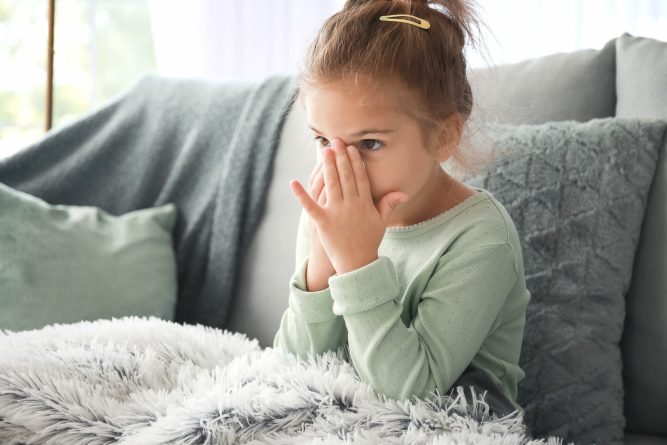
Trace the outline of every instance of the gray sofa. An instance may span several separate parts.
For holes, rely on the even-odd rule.
[[[572,120],[583,122],[591,119],[615,116],[667,119],[667,42],[624,34],[607,43],[603,48],[556,54],[492,68],[470,71],[477,109],[485,113],[473,114],[472,119],[511,124]],[[626,295],[626,318],[621,344],[623,363],[625,434],[625,444],[667,444],[667,147],[663,147],[650,191],[633,269],[631,285]],[[295,240],[300,207],[288,184],[294,178],[305,184],[315,162],[313,151],[307,149],[312,143],[301,107],[295,106],[289,112],[282,131],[264,215],[242,265],[240,281],[227,328],[258,339],[261,346],[271,346],[282,315],[288,304],[288,283],[295,267]]]

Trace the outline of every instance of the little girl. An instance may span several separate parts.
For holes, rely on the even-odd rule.
[[[309,125],[317,142],[318,162],[310,177],[308,191],[295,179],[289,185],[302,207],[297,236],[297,268],[290,281],[289,303],[274,340],[274,348],[303,357],[345,347],[360,378],[391,399],[424,398],[437,389],[442,395],[459,384],[487,392],[485,399],[494,413],[502,416],[523,408],[516,401],[518,383],[525,375],[519,365],[527,302],[531,299],[525,283],[522,255],[517,231],[506,209],[485,189],[467,186],[446,172],[440,165],[456,153],[473,104],[463,51],[466,38],[472,39],[471,25],[476,22],[469,4],[463,1],[348,0],[342,10],[328,19],[312,43],[299,78],[299,102],[305,109]]]

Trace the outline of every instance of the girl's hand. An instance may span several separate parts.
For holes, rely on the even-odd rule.
[[[310,255],[311,263],[315,263],[320,267],[324,268],[329,276],[335,274],[335,270],[329,258],[320,241],[316,226],[309,216],[310,246]],[[309,178],[309,196],[321,205],[326,205],[326,194],[324,188],[324,181],[322,168],[322,163],[318,162],[314,168]]]
[[[323,155],[323,172],[326,195],[326,202],[322,205],[312,199],[297,180],[289,182],[293,191],[316,227],[321,243],[337,273],[342,274],[364,266],[378,259],[378,249],[384,235],[388,218],[396,205],[407,200],[408,196],[400,192],[390,192],[379,200],[378,209],[373,202],[368,177],[359,153],[354,146],[345,147],[341,140],[337,138],[332,142],[333,149],[325,148]]]

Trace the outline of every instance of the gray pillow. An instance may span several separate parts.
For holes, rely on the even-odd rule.
[[[176,217],[176,206],[170,203],[159,207],[137,210],[116,217],[96,207],[52,205],[36,197],[0,183],[0,323],[0,328],[14,331],[40,328],[49,324],[74,322],[131,315],[142,316],[152,315],[167,320],[173,320],[176,298],[176,265],[171,236]]]
[[[490,140],[496,142],[495,160],[477,173],[458,175],[465,183],[487,189],[504,205],[512,217],[521,239],[527,286],[532,295],[527,311],[520,365],[527,375],[519,383],[517,401],[525,408],[526,421],[533,435],[539,437],[554,435],[576,443],[622,443],[624,429],[622,369],[620,344],[625,312],[624,298],[629,286],[642,221],[666,122],[631,119],[605,118],[585,122],[567,121],[515,126],[504,124],[489,125],[486,132]]]

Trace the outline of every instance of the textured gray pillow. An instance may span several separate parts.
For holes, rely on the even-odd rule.
[[[605,118],[586,122],[564,121],[533,125],[489,125],[486,132],[491,141],[497,142],[497,157],[479,173],[458,175],[467,184],[486,188],[504,205],[512,217],[521,239],[527,286],[532,296],[528,305],[520,365],[527,375],[518,386],[518,401],[525,410],[527,424],[535,437],[555,435],[577,443],[622,443],[624,429],[622,367],[619,343],[622,334],[625,311],[624,297],[628,289],[648,193],[667,122],[631,119]]]

